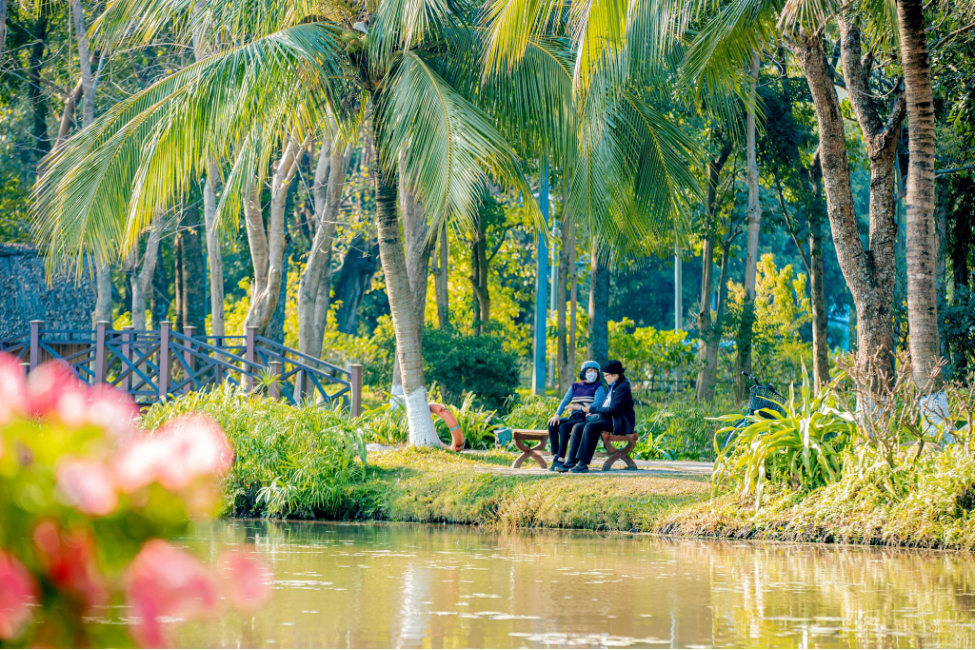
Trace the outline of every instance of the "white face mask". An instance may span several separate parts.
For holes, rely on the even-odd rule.
[[[596,381],[599,373],[595,370],[587,370],[585,373],[585,378],[587,382],[592,383]]]

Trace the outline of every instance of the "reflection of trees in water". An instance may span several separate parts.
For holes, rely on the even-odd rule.
[[[850,645],[855,646],[972,645],[972,629],[956,623],[973,624],[974,557],[966,554],[676,540],[645,536],[579,534],[571,532],[489,533],[472,528],[399,525],[349,525],[250,521],[221,523],[192,535],[188,541],[200,554],[216,556],[224,545],[251,542],[273,563],[277,579],[295,583],[280,586],[268,607],[253,619],[222,620],[183,638],[185,645],[264,646],[273,638],[277,645],[322,646],[377,646],[508,647],[514,645],[564,645],[584,639],[587,645],[601,645],[603,636],[645,641],[654,638],[677,647],[693,645]],[[302,586],[301,580],[335,583]],[[821,635],[831,627],[843,630]]]
[[[812,642],[858,646],[931,645],[954,647],[972,644],[974,573],[974,558],[970,554],[801,546],[719,544],[709,555],[714,617],[713,635],[716,642],[749,639],[759,645],[781,645],[786,642],[785,633],[797,640],[806,634]]]

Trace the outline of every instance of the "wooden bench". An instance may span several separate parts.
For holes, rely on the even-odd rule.
[[[548,465],[539,453],[545,448],[549,438],[548,430],[532,429],[516,429],[512,431],[514,444],[522,453],[512,464],[511,468],[519,468],[527,460],[532,458],[541,469],[546,469]],[[622,436],[607,432],[602,432],[602,441],[607,453],[607,458],[602,467],[603,471],[611,470],[614,463],[620,460],[624,462],[628,470],[637,470],[637,466],[630,456],[636,446],[639,437],[637,433]],[[622,447],[616,448],[613,443],[627,443]]]

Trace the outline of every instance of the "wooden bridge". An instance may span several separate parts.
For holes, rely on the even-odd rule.
[[[42,321],[31,321],[29,331],[0,341],[0,351],[17,356],[31,371],[45,361],[56,359],[65,362],[80,380],[90,385],[105,383],[129,393],[142,408],[169,397],[230,383],[250,392],[260,393],[295,404],[308,401],[329,405],[344,404],[355,417],[361,413],[362,366],[355,364],[345,369],[300,352],[256,334],[255,328],[247,328],[245,335],[216,337],[196,334],[194,327],[186,327],[182,333],[174,332],[169,321],[161,322],[158,330],[111,329],[109,322],[99,322],[94,330],[70,330],[44,329]]]

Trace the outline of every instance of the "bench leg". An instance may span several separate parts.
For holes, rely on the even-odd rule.
[[[611,442],[603,440],[605,448],[610,454],[603,464],[602,471],[608,471],[612,469],[615,462],[619,460],[623,461],[626,465],[626,469],[634,471],[638,468],[630,455],[636,446],[636,441],[629,441],[623,448],[615,448]]]
[[[546,441],[542,441],[531,448],[526,446],[524,440],[514,440],[516,447],[523,452],[512,464],[511,468],[519,468],[525,460],[532,458],[541,469],[546,469],[547,465],[538,452],[545,447]]]

